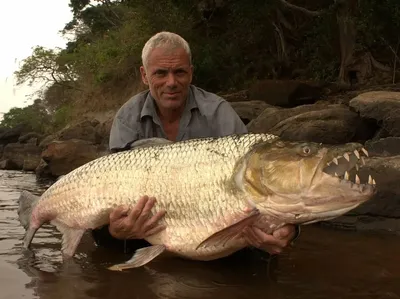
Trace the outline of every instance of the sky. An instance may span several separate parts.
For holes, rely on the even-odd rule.
[[[72,14],[68,5],[69,0],[13,0],[11,1],[2,1],[1,6],[0,25],[0,120],[2,114],[9,111],[12,107],[23,107],[32,103],[32,101],[27,101],[27,97],[38,89],[40,85],[29,87],[27,83],[23,86],[17,86],[15,78],[13,74],[18,69],[23,59],[30,56],[34,47],[38,45],[48,48],[65,48],[68,39],[62,37],[59,31],[63,29],[66,23],[72,20]]]

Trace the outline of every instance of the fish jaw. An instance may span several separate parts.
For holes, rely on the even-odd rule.
[[[237,165],[235,175],[232,181],[245,194],[254,201],[256,208],[269,220],[259,224],[266,231],[280,226],[285,223],[303,224],[327,220],[340,216],[372,198],[376,190],[376,182],[371,176],[362,180],[358,175],[358,169],[363,166],[368,155],[367,151],[360,144],[352,143],[339,146],[332,146],[313,143],[291,142],[284,142],[280,140],[261,144],[248,153]]]

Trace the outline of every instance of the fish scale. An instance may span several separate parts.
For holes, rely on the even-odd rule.
[[[86,229],[92,229],[107,224],[108,216],[111,209],[120,205],[134,205],[142,195],[154,196],[157,200],[153,213],[165,208],[167,213],[162,221],[166,224],[167,229],[146,239],[153,244],[165,244],[170,251],[196,258],[204,259],[211,249],[195,250],[196,246],[209,235],[225,226],[232,220],[227,216],[244,208],[247,203],[238,198],[234,198],[232,194],[226,193],[225,184],[231,177],[236,161],[248,151],[251,146],[259,142],[276,138],[276,136],[265,134],[250,134],[239,137],[233,136],[223,139],[207,138],[200,140],[192,140],[160,146],[138,148],[102,157],[78,168],[56,182],[44,193],[36,208],[57,213],[57,221],[69,227],[81,226]]]

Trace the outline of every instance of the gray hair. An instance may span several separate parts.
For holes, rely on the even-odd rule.
[[[147,67],[148,59],[149,55],[153,49],[158,47],[162,47],[170,49],[177,48],[183,48],[188,55],[190,64],[192,63],[192,57],[190,47],[186,40],[177,34],[171,32],[163,31],[156,34],[149,39],[144,46],[142,52],[142,63],[145,68]]]

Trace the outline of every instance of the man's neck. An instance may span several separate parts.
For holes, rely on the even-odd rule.
[[[174,110],[162,109],[157,109],[157,112],[160,119],[162,123],[173,123],[177,121],[182,117],[184,110],[185,106],[184,106]]]

